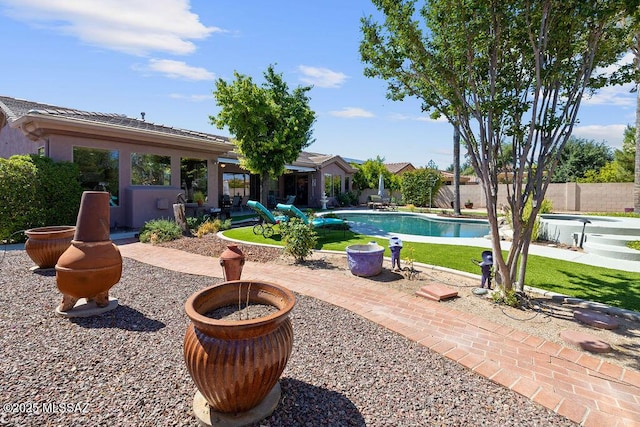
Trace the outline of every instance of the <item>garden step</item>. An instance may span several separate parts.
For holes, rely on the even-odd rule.
[[[416,290],[416,295],[424,297],[431,300],[438,301],[445,299],[456,297],[458,296],[458,292],[455,290],[444,285],[437,283],[431,283],[433,284],[426,285],[422,287],[417,291]]]
[[[583,245],[583,250],[588,253],[621,260],[640,261],[640,251],[623,246],[617,246],[606,244],[602,244],[591,242],[589,238]]]
[[[626,244],[631,241],[640,241],[640,236],[627,234],[626,235],[616,234],[586,233],[586,239],[589,243],[602,244],[614,246],[626,247]]]
[[[605,353],[613,351],[610,345],[596,336],[582,332],[570,330],[565,330],[560,333],[561,338],[566,342],[579,347],[587,351],[598,353]]]
[[[610,330],[618,328],[619,324],[617,320],[613,317],[609,315],[599,312],[591,310],[585,309],[576,309],[573,313],[575,319],[579,321],[589,325],[597,328]]]

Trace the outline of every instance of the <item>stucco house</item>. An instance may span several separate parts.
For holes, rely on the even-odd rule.
[[[149,219],[173,217],[172,205],[181,193],[189,200],[195,191],[201,191],[206,195],[208,207],[218,207],[222,196],[258,199],[260,188],[260,177],[242,169],[232,143],[226,137],[167,126],[146,121],[143,114],[139,119],[120,114],[91,112],[8,97],[0,95],[0,158],[20,154],[40,154],[58,161],[72,161],[78,163],[81,171],[81,181],[84,189],[109,191],[112,197],[111,210],[111,226],[139,228]],[[299,206],[320,207],[323,193],[332,196],[351,189],[352,177],[355,171],[342,157],[303,152],[293,164],[287,166],[287,173],[269,183],[269,193],[275,200],[283,200],[289,195],[296,195],[295,204]]]

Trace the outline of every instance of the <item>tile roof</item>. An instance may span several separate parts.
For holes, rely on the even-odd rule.
[[[32,115],[36,114],[54,117],[63,117],[67,119],[118,126],[138,130],[158,132],[171,135],[182,136],[207,140],[213,142],[231,144],[229,138],[211,134],[172,127],[145,121],[141,119],[128,117],[124,114],[91,112],[73,109],[3,96],[0,96],[0,111],[5,114],[9,123],[13,122],[26,115]]]
[[[386,163],[385,166],[389,172],[394,173],[394,174],[399,172],[410,165],[411,169],[415,169],[415,167],[409,162],[403,162],[401,163]]]

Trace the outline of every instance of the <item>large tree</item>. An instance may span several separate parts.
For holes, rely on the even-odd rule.
[[[613,159],[612,149],[602,142],[598,143],[593,140],[589,140],[582,138],[571,137],[563,148],[559,158],[557,166],[552,177],[552,182],[560,183],[569,182],[576,182],[580,179],[585,177],[587,171],[593,170],[598,171]]]
[[[263,205],[267,206],[268,188],[268,177],[276,179],[284,173],[286,164],[294,162],[302,150],[312,143],[312,126],[315,121],[315,114],[310,108],[307,93],[312,87],[298,87],[290,91],[282,75],[275,72],[273,66],[269,66],[264,74],[265,82],[260,86],[254,83],[251,77],[234,72],[235,79],[232,84],[222,79],[217,79],[214,96],[221,109],[217,116],[210,116],[211,123],[220,128],[226,126],[234,137],[233,141],[239,154],[241,166],[253,173],[261,175],[261,192],[260,199]]]
[[[595,78],[594,71],[615,63],[625,49],[624,37],[627,31],[623,21],[626,1],[538,0],[432,0],[416,10],[416,0],[372,0],[381,13],[381,24],[372,16],[362,20],[363,40],[359,49],[369,77],[380,77],[388,81],[388,97],[397,101],[411,95],[422,100],[422,109],[436,116],[443,115],[459,130],[469,158],[483,186],[491,231],[496,278],[506,291],[517,281],[523,287],[529,246],[536,217],[540,209],[560,152],[571,134],[583,94],[607,83],[607,78]],[[498,227],[498,177],[506,168],[499,162],[504,142],[513,149],[509,173],[514,175],[506,187],[506,198],[511,216],[514,235],[507,258],[503,257]],[[531,201],[532,210],[525,209],[527,201]]]

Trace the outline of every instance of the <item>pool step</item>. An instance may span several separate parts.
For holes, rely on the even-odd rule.
[[[613,246],[617,246],[626,247],[626,244],[631,241],[640,241],[640,236],[636,235],[605,234],[598,234],[586,233],[586,240],[592,243],[609,245]]]
[[[591,234],[587,233],[585,242],[583,244],[583,248],[586,253],[589,253],[622,260],[640,261],[640,251],[626,247],[627,242],[640,240],[640,236],[632,235],[597,234]]]

